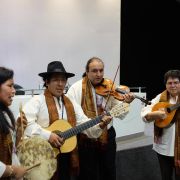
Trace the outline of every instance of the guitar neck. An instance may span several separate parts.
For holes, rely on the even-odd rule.
[[[178,109],[180,107],[180,103],[173,105],[167,108],[167,112],[169,113],[173,111],[174,110]]]
[[[79,125],[69,129],[65,131],[60,133],[60,136],[64,138],[65,139],[67,139],[75,135],[76,135],[81,132],[91,127],[92,127],[97,124],[100,123],[101,120],[103,116],[99,116],[95,118]]]
[[[65,140],[71,137],[76,135],[81,132],[91,127],[92,127],[97,124],[103,119],[101,118],[105,115],[101,115],[97,117],[81,124],[79,125],[66,130],[67,131],[60,131],[56,132],[56,134],[65,139]],[[105,114],[108,116],[110,116],[118,118],[121,117],[122,114],[124,114],[129,111],[129,104],[127,103],[121,103],[116,105],[110,110],[110,111]],[[52,132],[52,129],[51,130]]]

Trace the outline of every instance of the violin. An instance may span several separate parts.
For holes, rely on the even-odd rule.
[[[110,79],[106,79],[104,78],[101,83],[96,86],[95,89],[96,94],[98,94],[105,97],[112,96],[116,99],[120,101],[123,101],[124,99],[123,95],[119,93],[116,91],[114,90],[116,89],[114,84],[113,83]]]
[[[117,92],[123,94],[129,93],[130,91],[129,87],[128,87],[124,85],[120,85],[119,87],[114,90]],[[134,97],[135,98],[136,98],[140,100],[146,104],[147,105],[151,105],[151,101],[148,101],[148,100],[134,94],[133,93]]]
[[[121,94],[125,94],[130,92],[130,90],[128,86],[122,85],[120,85],[117,89],[111,80],[109,79],[103,79],[101,83],[97,86],[95,88],[96,93],[100,95],[105,97],[109,96],[113,96],[116,99],[120,101],[124,101],[124,96]],[[141,97],[134,94],[133,94],[135,98],[139,99],[140,100],[146,104],[149,105],[151,104],[151,102]]]

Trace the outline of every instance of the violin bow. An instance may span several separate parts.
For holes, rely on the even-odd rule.
[[[115,80],[117,76],[118,71],[120,67],[120,65],[118,65],[115,75],[113,81],[111,88],[109,92],[108,97],[104,108],[105,110],[110,97],[110,92],[111,92],[114,85]]]

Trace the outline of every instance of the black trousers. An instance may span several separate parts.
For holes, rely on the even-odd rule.
[[[79,150],[80,170],[80,174],[78,178],[78,180],[116,180],[116,143],[115,139],[116,135],[115,131],[113,127],[111,127],[108,131],[108,143],[106,148],[102,150],[97,146],[89,145],[90,146],[78,145]]]
[[[69,172],[70,158],[69,153],[65,153],[61,154],[61,152],[57,157],[57,168],[52,178],[50,179],[53,180],[71,180],[70,171]]]
[[[163,180],[180,180],[180,175],[177,175],[175,171],[174,158],[175,157],[172,157],[161,155],[157,153],[158,158],[160,166],[161,173],[162,179]]]

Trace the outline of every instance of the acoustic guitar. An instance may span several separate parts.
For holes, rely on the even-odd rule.
[[[160,128],[163,128],[168,126],[168,124],[169,126],[175,114],[176,110],[180,107],[180,103],[173,105],[167,102],[160,102],[156,104],[155,104],[152,109],[152,111],[156,111],[164,109],[166,113],[167,117],[164,119],[159,119],[155,120],[155,125]]]
[[[61,153],[65,153],[70,152],[76,147],[77,141],[76,135],[81,132],[91,127],[92,127],[100,122],[103,116],[102,115],[95,118],[81,124],[77,126],[73,127],[66,121],[64,120],[57,120],[53,123],[47,128],[46,129],[52,132],[54,132],[65,140],[64,144],[60,147],[60,151]],[[106,113],[106,115],[110,115],[110,116],[118,118],[121,115],[129,111],[129,106],[131,106],[127,103],[122,103],[114,106],[110,112]]]

